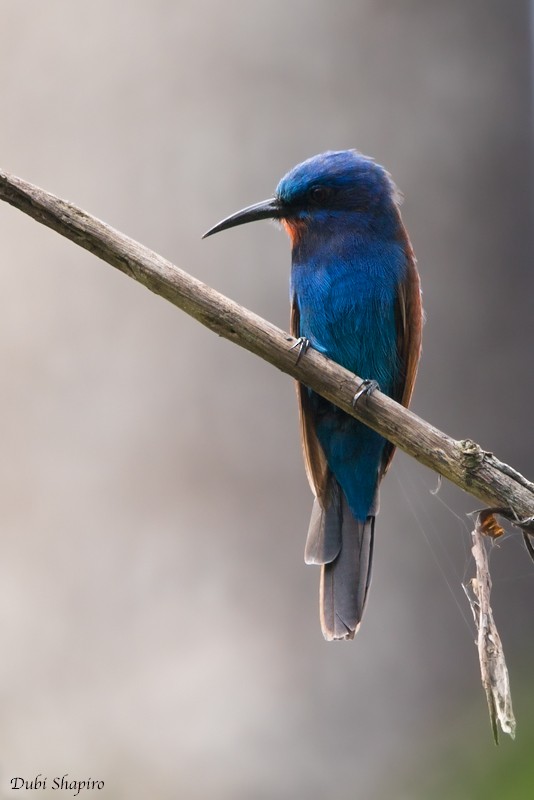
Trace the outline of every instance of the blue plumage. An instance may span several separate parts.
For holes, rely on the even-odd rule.
[[[310,345],[363,378],[377,381],[382,391],[408,406],[412,392],[420,353],[422,318],[419,281],[411,246],[399,214],[397,191],[386,170],[355,150],[323,153],[296,166],[281,180],[272,199],[240,211],[213,228],[209,233],[266,216],[280,219],[292,241],[292,263],[290,287],[293,335],[309,340]],[[321,564],[321,619],[324,636],[329,639],[353,638],[364,609],[370,578],[375,514],[378,508],[378,486],[393,456],[393,447],[383,438],[306,387],[298,386],[303,446],[308,477],[316,497],[306,548],[306,561]]]
[[[283,179],[277,189],[277,195],[298,203],[299,196],[305,198],[311,186],[337,187],[337,204],[333,207],[318,210],[305,206],[299,216],[306,227],[293,246],[290,291],[292,301],[298,308],[300,324],[299,335],[309,339],[312,346],[346,368],[363,377],[376,380],[385,393],[392,394],[399,379],[400,362],[397,351],[396,305],[397,287],[406,274],[406,255],[397,236],[398,213],[394,201],[394,190],[388,175],[373,162],[351,151],[327,154],[298,166]],[[310,392],[312,413],[318,418],[315,428],[329,466],[344,491],[350,508],[357,520],[365,521],[373,502],[385,441],[364,425],[344,414],[326,401]]]

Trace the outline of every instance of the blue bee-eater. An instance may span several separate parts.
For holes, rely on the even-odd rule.
[[[293,168],[281,179],[273,198],[248,207],[221,221],[204,235],[263,218],[279,219],[292,240],[292,263],[290,287],[291,333],[300,340],[302,354],[309,345],[373,384],[406,407],[412,395],[420,355],[422,323],[420,284],[413,251],[399,212],[399,195],[386,169],[354,150],[318,154]],[[302,384],[297,384],[303,449],[307,475],[315,498],[305,551],[306,563],[321,564],[320,615],[325,639],[353,639],[361,621],[370,582],[375,516],[378,510],[378,487],[394,455],[394,447],[385,439]]]

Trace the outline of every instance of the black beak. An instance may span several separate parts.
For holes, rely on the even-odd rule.
[[[238,225],[267,218],[281,218],[283,210],[280,201],[276,198],[269,199],[247,207],[229,216],[218,223],[210,229],[203,235],[203,239],[211,235]]]

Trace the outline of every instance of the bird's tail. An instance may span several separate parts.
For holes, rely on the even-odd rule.
[[[377,497],[366,519],[362,521],[355,519],[349,508],[345,495],[334,478],[335,486],[331,487],[328,509],[322,509],[317,498],[314,502],[306,546],[305,563],[321,565],[320,598],[320,616],[323,635],[328,640],[352,639],[359,628],[365,605],[371,578],[375,515],[377,511]]]

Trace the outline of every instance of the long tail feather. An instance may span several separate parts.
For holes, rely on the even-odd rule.
[[[364,610],[371,577],[375,517],[377,502],[372,506],[371,513],[365,521],[356,520],[350,510],[343,492],[336,483],[336,491],[332,493],[330,504],[325,511],[315,500],[307,541],[305,556],[307,563],[321,564],[320,601],[320,616],[323,635],[328,640],[353,638],[359,627]]]
[[[359,628],[364,610],[371,578],[371,572],[375,517],[370,516],[364,523],[351,519],[350,523],[351,531],[349,535],[344,528],[342,550],[336,560],[321,567],[320,597],[320,616],[323,635],[328,640],[353,639]]]
[[[332,562],[339,554],[342,546],[342,527],[340,523],[342,513],[341,502],[342,493],[337,481],[330,479],[328,490],[328,506],[326,510],[321,506],[320,501],[315,497],[305,548],[305,564],[323,564]]]

